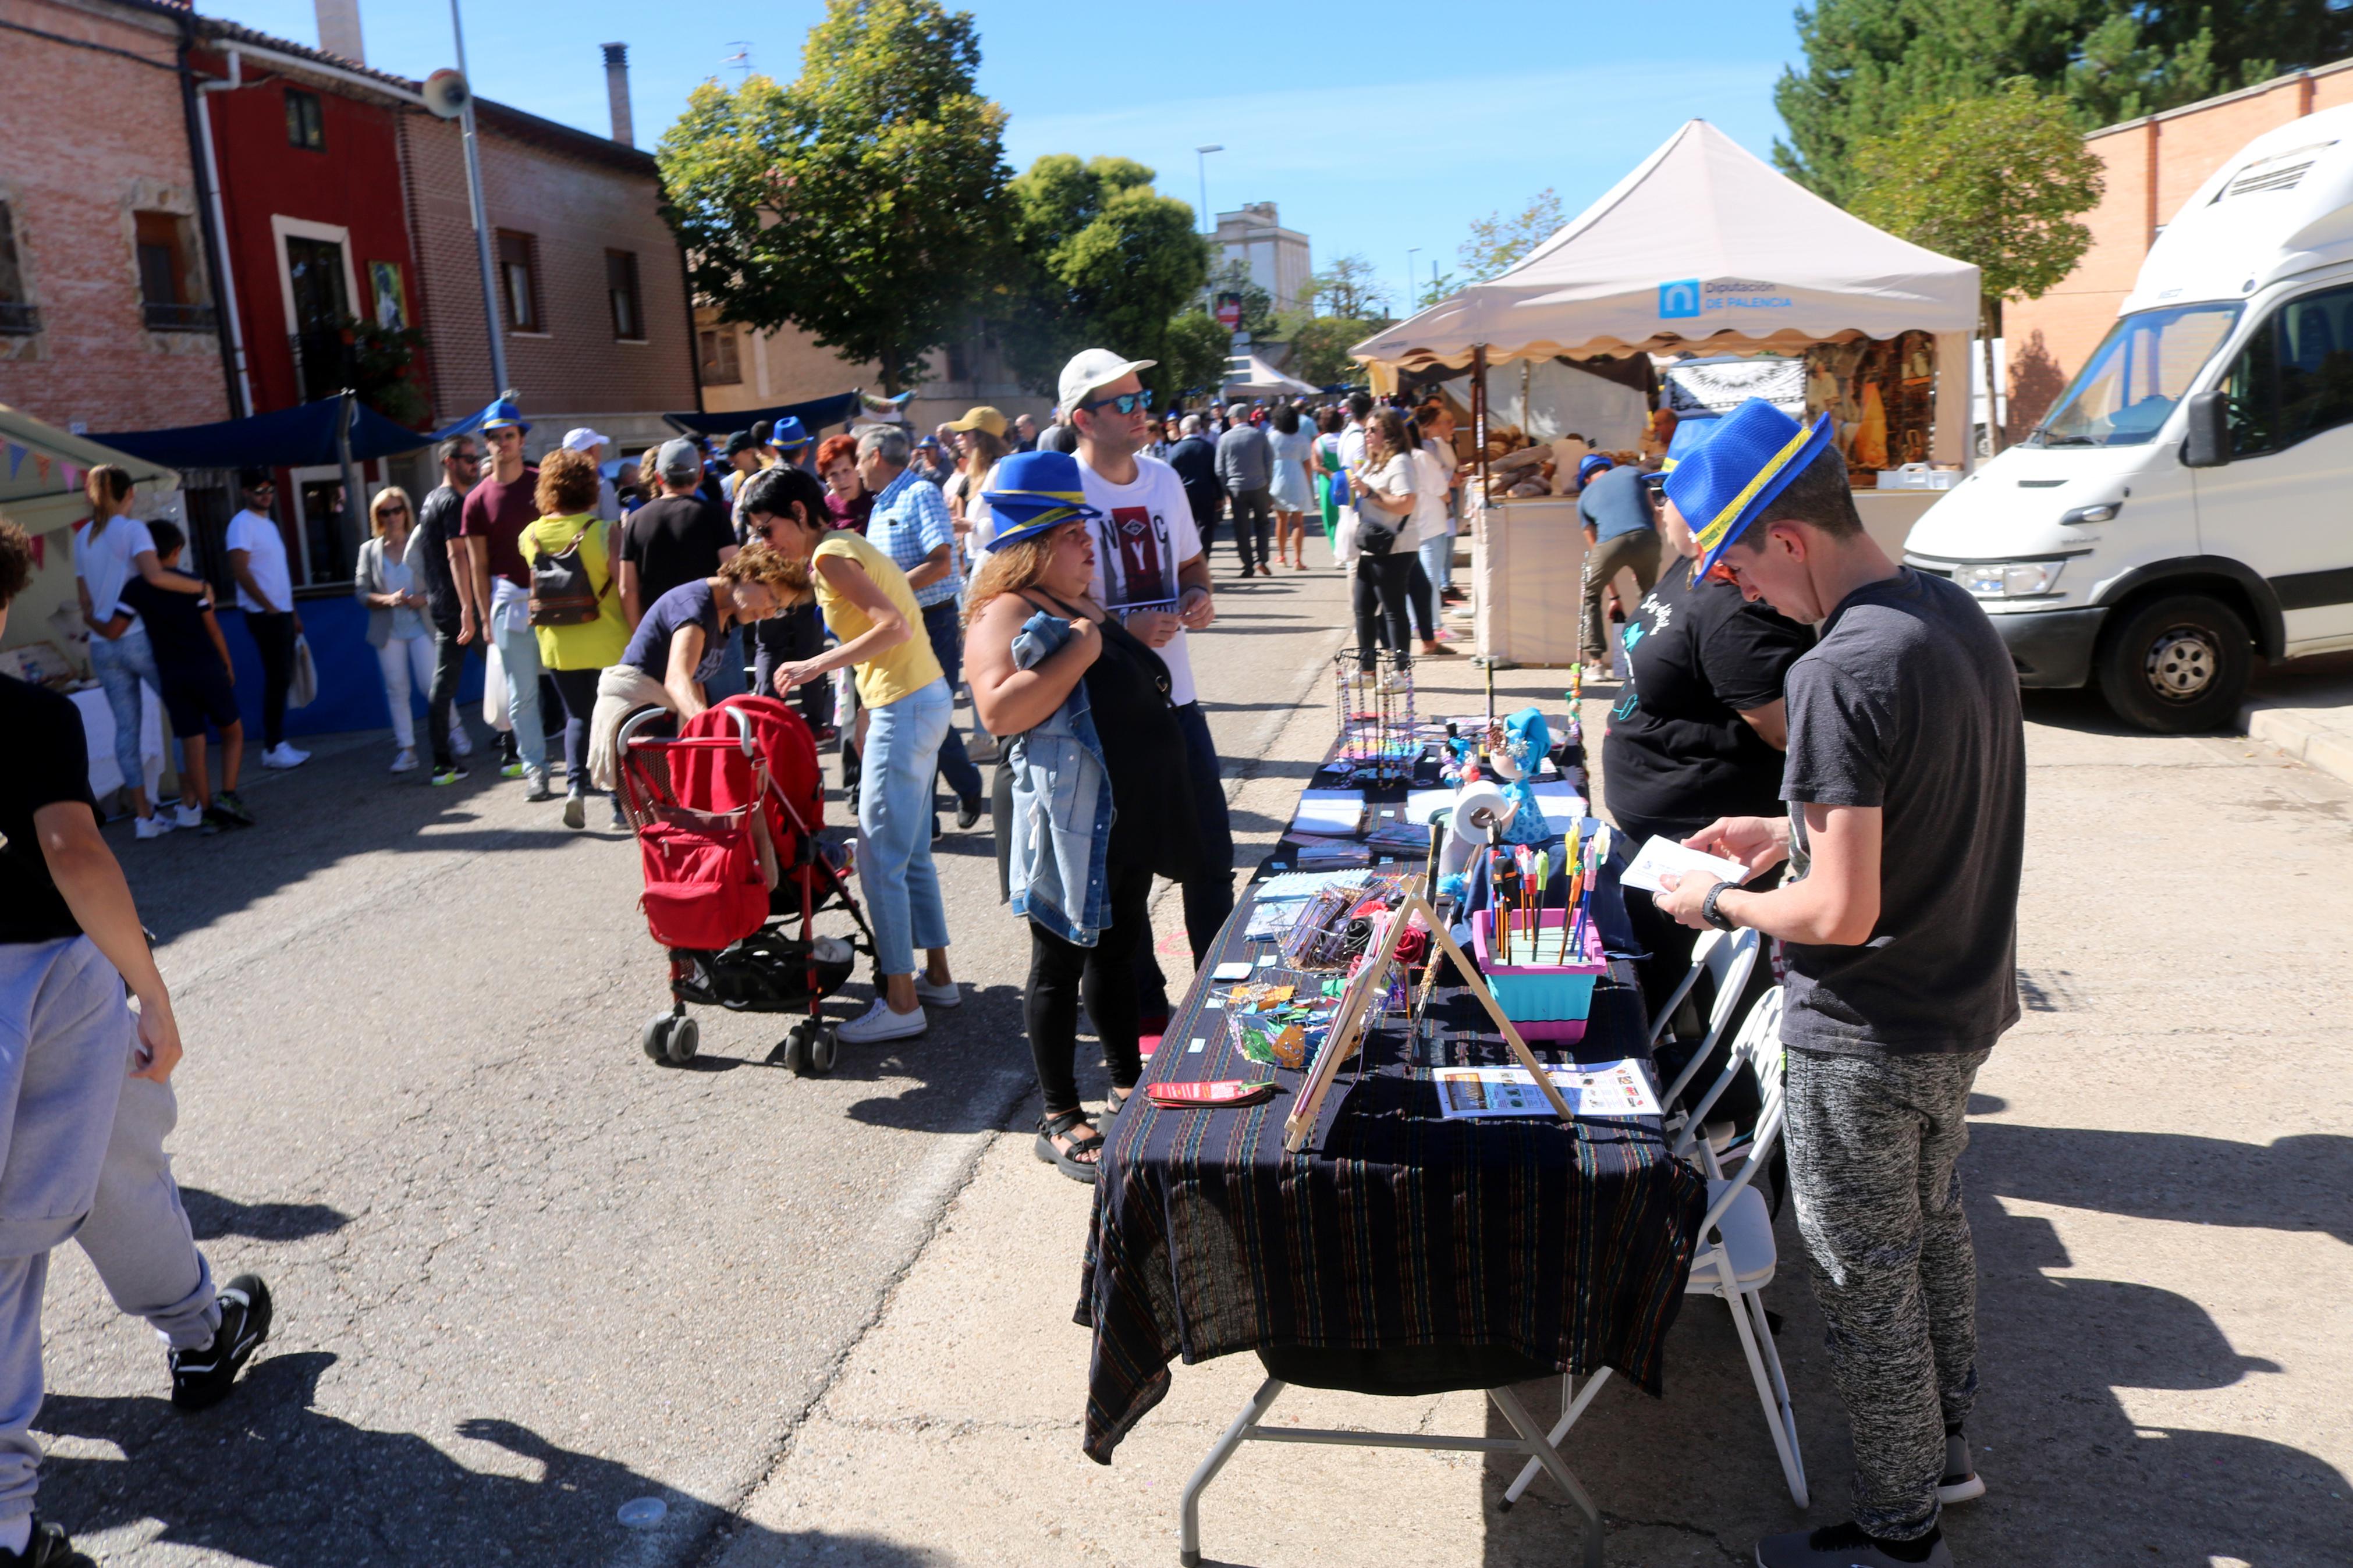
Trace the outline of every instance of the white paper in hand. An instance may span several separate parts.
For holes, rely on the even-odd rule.
[[[1737,885],[1748,880],[1749,873],[1742,862],[1704,854],[1660,837],[1652,837],[1643,846],[1620,877],[1621,885],[1656,893],[1663,891],[1662,875],[1701,872],[1712,879]]]

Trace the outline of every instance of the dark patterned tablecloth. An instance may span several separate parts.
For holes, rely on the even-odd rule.
[[[1283,1124],[1305,1074],[1261,1068],[1229,1043],[1221,1011],[1203,1008],[1216,963],[1256,957],[1273,943],[1244,938],[1255,897],[1246,893],[1148,1064],[1144,1083],[1275,1077],[1282,1089],[1259,1107],[1206,1110],[1155,1108],[1140,1090],[1115,1121],[1096,1188],[1076,1321],[1093,1329],[1083,1450],[1100,1463],[1168,1390],[1169,1366],[1250,1350],[1386,1351],[1461,1352],[1460,1387],[1478,1387],[1498,1355],[1584,1375],[1607,1365],[1651,1394],[1660,1391],[1662,1340],[1680,1306],[1706,1191],[1702,1176],[1672,1157],[1651,1121],[1442,1120],[1429,1072],[1436,1065],[1510,1065],[1508,1049],[1468,990],[1440,988],[1427,1012],[1438,1037],[1407,1038],[1403,1017],[1392,1015],[1335,1082],[1300,1154],[1283,1153]],[[1543,1059],[1595,1061],[1646,1056],[1644,1012],[1628,964],[1598,986],[1585,1040]]]

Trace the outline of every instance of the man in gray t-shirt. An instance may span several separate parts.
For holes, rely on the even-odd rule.
[[[1658,906],[1687,925],[1753,929],[1785,942],[1786,1143],[1791,1184],[1836,1380],[1853,1427],[1855,1516],[1849,1523],[1760,1542],[1763,1568],[1874,1568],[1952,1562],[1938,1524],[1942,1506],[1983,1495],[1961,1428],[1977,1395],[1974,1259],[1957,1175],[1970,1085],[1994,1042],[2020,1016],[2015,988],[2016,910],[2023,852],[2024,754],[2017,679],[2003,645],[1973,598],[1950,583],[1895,565],[1862,531],[1826,421],[1810,432],[1761,401],[1739,408],[1667,478],[1666,497],[1700,540],[1702,573],[1722,566],[1752,599],[1821,628],[1820,639],[1788,672],[1787,818],[1723,818],[1685,842],[1762,871],[1788,858],[1793,873],[1781,888],[1756,893],[1699,875],[1672,879]]]

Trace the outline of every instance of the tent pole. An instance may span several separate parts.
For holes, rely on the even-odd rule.
[[[1488,448],[1487,345],[1481,342],[1472,345],[1471,403],[1472,429],[1477,454],[1476,497],[1479,508],[1481,539],[1473,542],[1482,561],[1492,522],[1488,515],[1491,505]],[[1482,649],[1480,659],[1489,667],[1489,684],[1492,691],[1493,648],[1486,646],[1487,627],[1482,615],[1478,621],[1476,639]],[[1483,594],[1479,607],[1486,608]]]

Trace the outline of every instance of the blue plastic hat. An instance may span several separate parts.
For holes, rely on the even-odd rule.
[[[1577,478],[1580,487],[1589,482],[1596,472],[1606,470],[1615,467],[1613,460],[1603,453],[1588,453],[1579,460],[1577,468]]]
[[[998,530],[988,545],[991,551],[1029,539],[1073,520],[1098,521],[1102,512],[1087,504],[1078,461],[1072,455],[1046,449],[1011,455],[997,465],[993,476],[997,486],[982,493]]]
[[[781,449],[792,449],[809,444],[811,437],[798,416],[787,416],[775,422],[769,443]]]
[[[1697,448],[1680,459],[1664,482],[1665,492],[1691,528],[1700,552],[1694,576],[1705,576],[1742,531],[1830,445],[1832,425],[1827,413],[1810,428],[1763,399],[1750,399],[1719,420]]]
[[[522,417],[518,405],[510,400],[499,399],[488,405],[484,411],[479,428],[484,431],[512,427],[527,432],[531,426]]]

